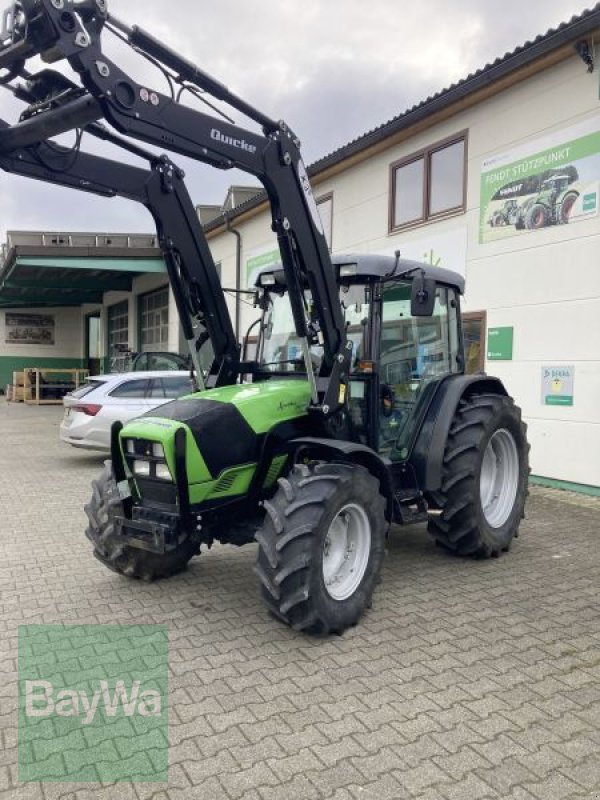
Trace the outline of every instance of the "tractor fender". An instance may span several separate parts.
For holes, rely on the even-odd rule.
[[[500,379],[480,373],[472,375],[457,375],[449,376],[440,383],[428,408],[409,459],[415,471],[418,487],[424,492],[433,492],[441,489],[443,458],[444,452],[451,425],[460,401],[465,394],[478,393],[483,392],[508,396],[508,393]]]
[[[349,461],[363,466],[380,481],[380,492],[386,498],[386,519],[390,522],[393,516],[394,493],[389,460],[383,458],[369,447],[352,441],[309,437],[305,437],[288,441],[288,452],[293,456],[302,453],[317,459]]]

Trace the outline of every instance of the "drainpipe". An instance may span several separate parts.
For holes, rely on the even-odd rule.
[[[239,231],[231,226],[231,223],[227,211],[223,215],[225,220],[227,231],[236,236],[237,241],[236,248],[236,270],[235,287],[236,291],[235,304],[235,332],[237,341],[240,342],[241,314],[241,297],[240,293],[241,287],[241,263],[242,241],[242,237]]]

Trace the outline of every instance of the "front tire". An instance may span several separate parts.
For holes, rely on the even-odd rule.
[[[428,530],[443,547],[457,554],[482,558],[495,557],[507,550],[518,531],[528,493],[529,463],[528,459],[529,447],[526,437],[526,425],[522,422],[520,410],[509,397],[492,394],[475,394],[461,400],[450,429],[444,453],[441,490],[432,497],[442,513],[429,518]]]
[[[321,635],[332,633],[340,634],[356,623],[370,603],[382,566],[387,525],[384,513],[385,501],[380,493],[378,480],[363,467],[351,464],[315,463],[294,466],[287,478],[280,479],[277,494],[265,504],[266,515],[264,525],[256,536],[259,548],[255,570],[261,581],[263,601],[276,617],[298,630]]]
[[[525,224],[528,230],[539,230],[549,225],[550,221],[549,213],[547,207],[540,203],[534,203],[528,210],[525,217]]]
[[[94,546],[94,556],[109,569],[125,576],[149,581],[170,576],[182,571],[193,556],[199,554],[200,546],[187,538],[173,550],[162,555],[123,545],[121,541],[116,535],[114,520],[119,516],[124,516],[123,504],[118,490],[111,463],[107,461],[99,479],[92,482],[92,497],[90,503],[84,507],[89,521],[85,534]]]

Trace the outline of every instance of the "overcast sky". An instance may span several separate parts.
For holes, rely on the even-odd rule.
[[[273,118],[286,120],[302,140],[305,161],[309,164],[423,99],[590,6],[580,0],[501,0],[464,0],[450,5],[446,0],[426,0],[412,4],[389,0],[255,0],[246,3],[241,0],[109,0],[110,11],[130,24],[140,24],[226,84],[230,89]],[[152,231],[152,223],[146,211],[124,200],[106,200],[3,174],[0,193],[0,237],[9,229],[59,230]],[[222,203],[230,183],[255,183],[250,176],[212,169],[174,156],[188,173],[188,186],[195,203]],[[162,76],[120,44],[109,53],[159,91],[165,86]],[[7,92],[0,94],[0,117],[15,122],[19,109]],[[87,146],[97,151],[99,143],[88,138]],[[247,124],[238,114],[235,121]]]

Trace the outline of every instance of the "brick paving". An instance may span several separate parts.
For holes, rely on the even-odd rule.
[[[394,531],[374,604],[360,625],[342,636],[318,641],[288,630],[264,612],[252,570],[255,548],[216,547],[194,560],[186,573],[156,585],[133,582],[111,573],[94,560],[83,533],[90,481],[99,471],[103,457],[78,452],[58,442],[59,409],[1,405],[0,410],[0,599],[0,798],[175,800],[180,797],[213,800],[310,800],[492,800],[556,800],[600,798],[600,501],[549,490],[533,489],[522,533],[507,556],[487,562],[459,560],[435,548],[421,527]],[[169,783],[19,783],[17,765],[17,626],[45,624],[153,624],[169,626]]]

